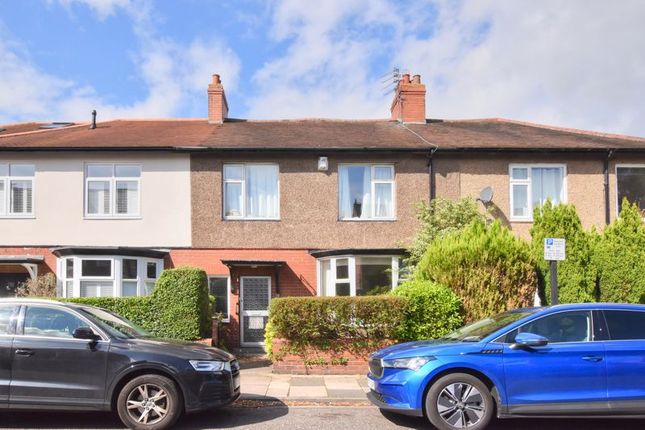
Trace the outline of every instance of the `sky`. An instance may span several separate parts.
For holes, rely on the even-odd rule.
[[[220,0],[0,0],[0,124],[31,120],[54,121],[89,121],[91,109],[96,109],[100,120],[119,118],[205,117],[207,113],[206,89],[213,73],[221,74],[232,117],[262,119],[317,117],[330,118],[389,118],[393,68],[419,75],[427,86],[427,117],[449,119],[498,117],[584,129],[645,136],[645,0],[474,0],[470,1],[444,0]]]

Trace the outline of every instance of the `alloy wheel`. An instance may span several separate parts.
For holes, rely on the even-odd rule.
[[[146,425],[152,425],[160,422],[165,418],[168,413],[168,395],[164,389],[157,385],[148,383],[144,383],[137,386],[129,393],[126,401],[127,413],[133,421]]]
[[[482,395],[478,389],[470,384],[457,382],[459,383],[452,383],[443,388],[437,399],[437,410],[441,418],[450,426],[454,428],[469,428],[475,426],[483,417],[485,413],[485,403]]]

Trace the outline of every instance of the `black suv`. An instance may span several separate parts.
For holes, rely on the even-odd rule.
[[[40,300],[0,299],[0,409],[116,410],[124,424],[133,429],[159,430],[172,426],[182,413],[219,407],[233,402],[240,395],[239,366],[235,357],[221,350],[195,343],[172,341],[152,338],[124,318],[103,309],[82,305]]]

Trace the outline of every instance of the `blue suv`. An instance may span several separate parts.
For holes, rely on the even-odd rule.
[[[368,396],[380,409],[426,418],[439,430],[466,429],[477,430],[485,428],[492,418],[591,416],[645,416],[645,306],[612,304],[577,304],[514,310],[470,324],[440,339],[399,344],[378,351],[370,357],[368,381],[371,390]]]

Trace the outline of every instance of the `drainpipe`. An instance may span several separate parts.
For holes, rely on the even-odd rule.
[[[606,225],[610,225],[611,217],[610,212],[611,210],[609,186],[609,162],[613,154],[614,150],[609,150],[605,159],[604,158],[603,167],[604,180],[603,182],[604,190],[605,212],[605,221]]]
[[[433,148],[428,155],[428,164],[429,186],[429,199],[431,203],[436,197],[436,187],[435,180],[434,163],[433,156],[437,148]]]

